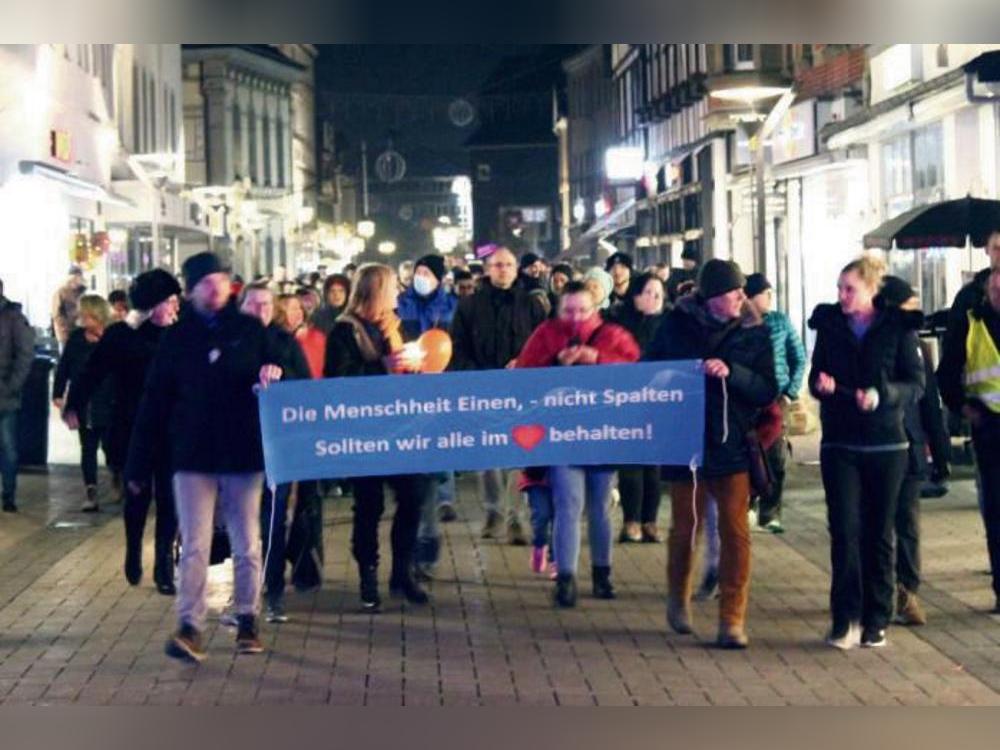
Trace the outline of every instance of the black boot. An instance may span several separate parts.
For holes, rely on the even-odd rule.
[[[126,536],[126,550],[124,566],[125,577],[130,585],[137,586],[141,581],[143,573],[142,562],[142,541],[141,536],[137,538],[127,531]]]
[[[556,579],[556,586],[554,594],[554,602],[558,607],[565,608],[570,608],[575,607],[577,598],[577,588],[575,578],[572,574],[564,574],[560,573]]]
[[[172,549],[168,547],[165,549],[157,549],[154,567],[154,581],[158,592],[163,595],[168,596],[176,596],[176,588],[174,578],[174,569]]]
[[[600,599],[615,599],[616,595],[611,580],[611,570],[610,566],[592,566],[592,588],[594,597]]]
[[[413,577],[411,570],[409,565],[402,567],[394,568],[390,581],[390,595],[397,597],[404,597],[408,602],[419,605],[426,604],[429,600],[428,594],[423,590]]]
[[[363,610],[374,612],[380,609],[381,601],[378,590],[377,566],[359,566],[360,586],[360,597]]]

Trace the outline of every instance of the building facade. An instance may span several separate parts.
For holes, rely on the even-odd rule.
[[[212,248],[226,256],[236,272],[247,278],[266,276],[281,278],[294,275],[298,269],[297,250],[302,241],[302,227],[310,222],[303,191],[295,192],[293,88],[307,83],[309,69],[270,45],[184,45],[183,70],[185,154],[188,179],[212,223]],[[299,166],[303,189],[311,163],[303,158]]]

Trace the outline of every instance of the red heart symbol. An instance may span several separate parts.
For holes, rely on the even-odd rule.
[[[513,440],[524,450],[530,451],[540,443],[544,439],[546,430],[544,426],[535,424],[537,425],[523,425],[517,426],[512,429]]]

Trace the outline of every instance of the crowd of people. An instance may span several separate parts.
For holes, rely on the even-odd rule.
[[[299,591],[322,585],[322,498],[347,492],[353,496],[352,554],[357,564],[361,608],[372,613],[381,608],[379,524],[390,494],[396,505],[390,535],[389,593],[415,606],[429,601],[424,584],[438,575],[442,524],[457,519],[455,472],[343,478],[265,487],[256,393],[279,379],[358,377],[421,372],[421,358],[405,344],[436,328],[450,333],[453,371],[625,364],[640,361],[701,360],[706,379],[705,442],[701,466],[569,466],[476,472],[475,485],[484,516],[480,536],[526,547],[529,572],[552,579],[554,606],[577,607],[582,518],[587,517],[591,594],[613,600],[614,507],[620,506],[619,544],[667,544],[666,620],[678,635],[694,632],[691,599],[719,596],[718,646],[746,648],[752,528],[782,534],[788,415],[805,384],[820,406],[822,480],[828,512],[832,568],[829,645],[842,649],[884,646],[890,622],[921,626],[919,502],[927,478],[940,485],[949,475],[950,442],[941,402],[970,423],[981,507],[1000,613],[1000,464],[990,461],[1000,444],[1000,229],[986,246],[991,265],[964,287],[951,311],[938,371],[918,333],[924,323],[916,292],[871,255],[846,265],[836,283],[837,303],[818,305],[808,322],[816,334],[810,369],[803,344],[787,316],[776,310],[769,279],[721,259],[639,269],[629,253],[615,252],[602,265],[584,269],[491,245],[482,262],[454,261],[433,253],[394,269],[378,263],[279,284],[265,277],[243,285],[212,252],[188,257],[179,280],[160,268],[138,275],[129,290],[104,297],[86,292],[76,268],[53,301],[53,332],[62,347],[52,397],[66,424],[79,434],[84,512],[99,511],[97,454],[102,448],[112,480],[108,501],[122,503],[126,542],[123,574],[132,586],[143,581],[142,540],[150,506],[155,504],[154,584],[160,593],[176,597],[177,625],[166,652],[180,659],[204,659],[208,567],[231,556],[234,573],[232,616],[239,653],[260,653],[259,609],[269,622],[286,622],[286,575]],[[3,297],[0,285],[0,461],[4,511],[16,512],[16,418],[35,336],[17,305]],[[664,536],[658,524],[664,487],[670,498],[670,530]],[[705,539],[700,584],[695,586],[699,536]]]

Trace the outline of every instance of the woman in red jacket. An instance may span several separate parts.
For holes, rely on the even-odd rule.
[[[576,578],[580,546],[580,520],[585,503],[588,510],[588,527],[592,564],[593,595],[599,599],[612,599],[615,595],[611,580],[612,529],[609,514],[613,469],[606,466],[560,466],[549,468],[549,479],[555,507],[553,542],[557,570],[555,602],[559,607],[574,607],[577,599]],[[597,310],[594,298],[582,283],[569,281],[564,288],[560,301],[559,318],[542,322],[529,338],[517,359],[517,367],[569,366],[636,362],[639,358],[639,347],[630,333],[618,325],[604,322]]]

